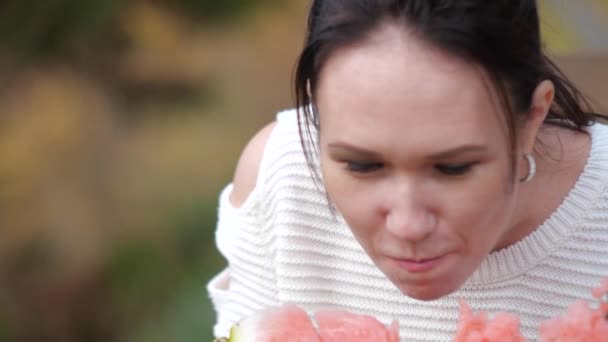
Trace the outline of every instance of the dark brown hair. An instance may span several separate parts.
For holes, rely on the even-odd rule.
[[[536,0],[313,0],[309,14],[306,42],[297,64],[295,78],[295,93],[301,142],[309,165],[313,171],[313,158],[318,152],[316,144],[311,144],[312,129],[320,130],[318,116],[313,99],[321,68],[331,54],[338,49],[361,42],[383,24],[389,23],[401,26],[426,43],[452,55],[482,67],[498,94],[505,110],[508,135],[511,146],[511,159],[515,161],[513,154],[516,148],[517,122],[525,118],[531,103],[534,90],[541,81],[550,80],[555,88],[555,98],[546,119],[547,123],[581,131],[596,120],[588,102],[552,61],[543,53]],[[513,162],[513,171],[517,165]]]

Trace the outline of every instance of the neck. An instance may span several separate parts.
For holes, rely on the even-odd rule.
[[[515,211],[513,228],[509,230],[509,239],[505,239],[507,246],[521,240],[538,228],[559,206],[576,183],[584,168],[590,152],[590,137],[586,134],[554,126],[546,125],[540,129],[535,149],[534,157],[537,165],[537,171],[535,177],[529,182],[520,184],[517,196],[518,204]]]

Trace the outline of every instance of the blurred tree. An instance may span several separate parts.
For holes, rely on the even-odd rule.
[[[118,36],[116,31],[119,26],[114,25],[124,11],[135,2],[131,1],[119,0],[27,0],[21,1],[9,0],[0,3],[0,49],[5,53],[15,54],[19,57],[25,56],[32,57],[46,57],[60,55],[75,45],[99,46]],[[272,0],[234,0],[228,1],[206,0],[151,0],[150,2],[164,6],[194,20],[201,20],[205,22],[218,23],[237,17],[252,9],[257,5]]]
[[[156,0],[161,3],[172,6],[178,10],[187,14],[193,18],[198,19],[202,19],[217,23],[240,16],[247,13],[257,5],[265,3],[269,3],[273,0],[234,0],[228,1],[206,0],[180,0],[176,1],[166,0]]]
[[[41,56],[58,53],[66,48],[69,43],[78,37],[85,39],[105,28],[115,19],[126,2],[121,0],[107,0],[103,1],[95,0],[27,0],[25,1],[7,1],[0,5],[0,39],[3,43],[2,47],[5,53],[23,54]]]
[[[217,195],[222,185],[230,180],[236,156],[247,138],[263,118],[287,102],[288,87],[274,86],[286,83],[301,35],[302,12],[307,3],[282,1],[280,6],[263,6],[276,0],[130,0],[5,0],[0,2],[0,225],[4,235],[0,242],[0,342],[94,341],[191,341],[210,338],[214,315],[203,284],[225,264],[213,243]]]

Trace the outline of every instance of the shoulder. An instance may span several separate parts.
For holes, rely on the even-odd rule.
[[[237,165],[232,184],[232,188],[229,198],[230,204],[234,207],[241,207],[252,195],[262,201],[270,199],[276,201],[276,196],[266,196],[265,194],[289,191],[290,186],[301,186],[310,176],[308,164],[302,149],[303,140],[309,142],[307,136],[301,137],[297,109],[290,109],[277,113],[275,121],[267,125],[255,134],[244,149]],[[272,205],[268,202],[263,202],[267,205]]]
[[[245,201],[256,185],[261,162],[267,142],[277,123],[275,121],[268,124],[256,133],[243,150],[240,157],[234,174],[232,191],[230,195],[230,201],[233,206],[240,207]]]

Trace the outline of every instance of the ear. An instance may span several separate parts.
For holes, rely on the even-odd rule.
[[[549,112],[554,99],[555,90],[552,82],[548,80],[541,81],[533,92],[531,104],[526,121],[523,126],[522,134],[520,136],[521,148],[524,153],[532,153],[533,148],[540,128],[542,124]]]

